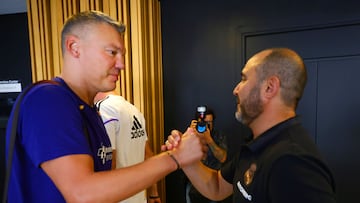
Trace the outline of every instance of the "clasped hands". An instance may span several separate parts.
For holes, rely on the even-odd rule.
[[[187,130],[183,133],[177,130],[172,130],[170,135],[169,135],[167,140],[164,145],[160,146],[162,151],[171,151],[175,153],[179,150],[183,151],[188,150],[187,155],[194,158],[190,158],[186,164],[180,162],[181,167],[199,161],[205,157],[208,150],[207,144],[210,136],[210,132],[208,128],[204,133],[200,133],[196,131],[196,120],[193,120]],[[202,156],[193,156],[200,153]],[[180,157],[175,157],[179,159]]]

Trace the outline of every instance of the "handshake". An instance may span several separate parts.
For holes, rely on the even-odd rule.
[[[195,163],[199,163],[201,159],[205,157],[208,149],[206,139],[206,134],[210,134],[209,130],[205,126],[205,130],[201,131],[206,133],[201,133],[197,130],[198,126],[198,121],[194,120],[191,123],[190,127],[187,128],[186,132],[182,133],[177,130],[172,130],[170,135],[169,135],[167,140],[164,145],[161,146],[161,151],[167,151],[174,160],[178,166],[178,168],[182,168],[191,165]]]

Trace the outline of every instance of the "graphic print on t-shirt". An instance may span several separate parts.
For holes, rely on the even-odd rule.
[[[137,117],[134,114],[133,119],[134,119],[132,123],[133,123],[132,130],[131,135],[132,133],[131,139],[133,139],[141,137],[145,135],[145,131],[142,126]]]

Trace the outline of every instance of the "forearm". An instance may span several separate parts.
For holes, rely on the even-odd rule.
[[[213,154],[216,158],[217,159],[222,163],[226,162],[227,154],[226,150],[220,147],[213,141],[213,140],[208,143],[208,146],[210,150],[211,150]]]
[[[168,174],[177,169],[177,165],[165,152],[149,159],[142,163],[130,167],[122,168],[104,172],[92,172],[92,167],[88,165],[92,163],[92,159],[81,154],[79,159],[73,161],[77,162],[71,167],[65,167],[66,171],[60,167],[55,167],[44,165],[49,175],[52,179],[63,195],[67,202],[116,202],[127,198],[149,187]],[[86,160],[87,164],[84,164],[83,156]]]
[[[157,183],[154,184],[147,189],[147,195],[149,199],[149,201],[150,201],[160,198],[159,195],[157,185]],[[149,142],[147,141],[145,145],[145,160],[148,159],[154,155],[153,151],[150,146]]]
[[[223,199],[224,195],[222,194],[221,194],[218,176],[218,172],[217,171],[207,167],[200,162],[198,162],[198,163],[191,166],[185,167],[183,169],[184,172],[187,176],[191,182],[194,187],[203,195],[210,199],[215,200],[219,200]]]
[[[149,195],[154,196],[158,196],[157,185],[156,183],[165,176],[171,172],[176,170],[177,166],[171,158],[166,154],[159,154],[161,155],[151,157],[142,163],[134,166],[118,170],[116,176],[123,176],[118,178],[120,180],[113,182],[114,186],[112,188],[118,187],[119,189],[112,191],[115,193],[123,193],[120,199],[124,199],[131,196],[136,193],[141,191],[145,188],[151,188]],[[120,183],[122,181],[121,188],[119,188]]]

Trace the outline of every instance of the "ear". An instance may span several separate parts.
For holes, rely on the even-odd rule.
[[[66,51],[71,55],[77,58],[77,56],[78,58],[80,54],[79,51],[79,41],[77,37],[73,36],[68,36],[65,43],[66,43]]]
[[[278,77],[276,76],[271,76],[266,80],[264,88],[264,96],[266,99],[270,99],[278,94],[280,89],[280,81]]]

